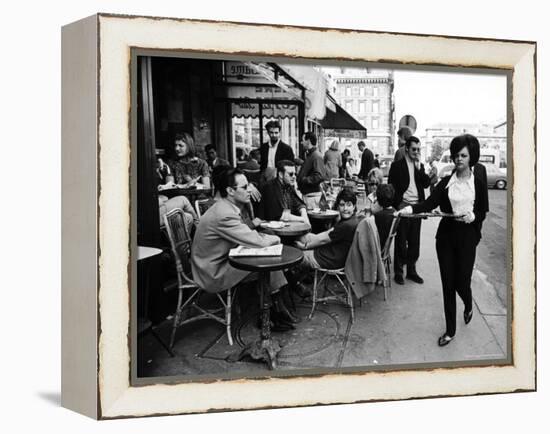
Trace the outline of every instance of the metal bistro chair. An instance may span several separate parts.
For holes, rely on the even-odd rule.
[[[381,252],[382,261],[384,265],[385,271],[384,290],[384,300],[388,299],[387,298],[387,290],[391,285],[391,262],[392,264],[391,255],[391,245],[394,240],[401,217],[399,216],[393,218],[388,237],[386,240]]]
[[[319,302],[337,301],[349,306],[350,310],[352,323],[354,322],[354,316],[353,295],[351,287],[347,279],[344,268],[333,269],[321,268],[316,268],[314,271],[314,278],[312,300],[312,307],[308,318],[312,319],[315,311],[316,305]],[[338,292],[330,288],[327,284],[327,277],[335,277],[343,290],[343,292]],[[324,280],[324,287],[323,296],[320,296],[318,287]]]
[[[201,218],[204,213],[215,203],[215,199],[211,198],[207,198],[203,199],[199,199],[195,200],[194,206],[198,217]]]
[[[331,178],[330,181],[330,186],[332,190],[335,190],[335,186],[336,187],[339,189],[343,188],[346,184],[346,182],[345,178]]]
[[[178,281],[178,299],[176,309],[174,314],[172,330],[169,348],[173,348],[177,328],[191,322],[203,319],[211,319],[225,325],[229,344],[233,345],[231,329],[231,319],[232,303],[235,291],[227,289],[225,299],[220,292],[215,294],[223,307],[212,309],[203,308],[199,304],[201,296],[204,292],[190,277],[191,239],[185,227],[182,209],[175,209],[165,214],[164,219],[166,228],[176,266]],[[184,319],[183,314],[186,308],[190,314],[194,310],[197,314]]]

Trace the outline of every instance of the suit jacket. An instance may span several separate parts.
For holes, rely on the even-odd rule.
[[[374,166],[374,154],[367,148],[365,148],[362,154],[361,159],[361,167],[358,176],[361,179],[366,180],[367,176],[369,172]]]
[[[395,192],[393,207],[394,206],[397,210],[400,203],[402,202],[404,193],[407,191],[410,181],[409,172],[406,158],[393,162],[390,167],[388,178],[388,183],[393,185]],[[421,164],[419,169],[414,168],[414,179],[418,192],[419,202],[425,201],[425,196],[424,189],[430,185],[430,179],[424,170],[424,166]]]
[[[281,160],[287,160],[294,161],[294,153],[292,149],[289,145],[284,143],[285,142],[280,141],[278,145],[277,150],[275,156],[275,163]],[[261,159],[260,164],[260,168],[262,171],[266,168],[268,163],[269,143],[266,142],[261,145],[260,150]]]
[[[302,194],[307,194],[321,191],[320,184],[327,179],[325,166],[324,164],[323,157],[316,147],[309,152],[299,173],[297,179],[298,186]]]
[[[276,178],[263,185],[261,191],[262,199],[259,204],[257,213],[259,218],[266,220],[280,220],[284,209],[288,207],[293,215],[300,215],[300,209],[306,207],[304,202],[297,194],[293,187],[290,196],[290,203],[285,205],[283,196],[282,185],[278,178]]]
[[[366,217],[361,221],[357,227],[356,232],[345,263],[345,272],[349,283],[357,298],[361,298],[371,292],[375,289],[376,284],[383,283],[385,279],[385,269],[381,257],[381,251],[378,233],[373,217]]]
[[[411,206],[414,213],[431,211],[439,205],[441,212],[449,213],[453,212],[451,204],[449,199],[447,186],[452,174],[441,179],[428,199],[421,203]],[[481,238],[481,232],[482,224],[488,211],[488,194],[487,183],[483,181],[482,177],[474,174],[475,197],[473,211],[475,215],[475,220],[470,224],[476,229],[477,243]],[[462,227],[466,224],[458,222],[452,218],[442,218],[436,234],[436,239],[455,231],[458,227]]]
[[[269,235],[261,234],[249,228],[243,221],[238,207],[233,204],[226,199],[221,199],[211,206],[201,218],[194,237],[192,248],[191,263],[194,281],[203,289],[211,293],[219,292],[234,286],[246,277],[250,272],[236,269],[230,265],[228,257],[230,249],[242,245],[249,247],[264,247],[275,244],[279,238]]]
[[[473,167],[473,172],[475,177],[477,178],[486,186],[488,185],[486,167],[481,163],[476,163]],[[489,210],[488,194],[487,194],[484,205],[483,206],[487,213]]]

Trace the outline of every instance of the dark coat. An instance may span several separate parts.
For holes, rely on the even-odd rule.
[[[452,175],[450,175],[441,179],[428,199],[425,201],[412,206],[413,212],[416,213],[430,211],[439,206],[442,213],[452,213],[453,211],[448,195],[447,185]],[[474,175],[475,195],[473,211],[475,215],[475,220],[470,224],[476,229],[477,241],[481,238],[481,232],[482,224],[488,211],[488,194],[487,183],[483,181],[482,176],[476,176],[474,168]],[[452,218],[442,218],[436,234],[436,238],[441,238],[456,230],[458,225],[465,225]]]
[[[324,164],[323,157],[316,147],[309,152],[301,169],[298,174],[297,180],[298,186],[302,194],[306,194],[321,191],[320,184],[327,179],[325,166]]]
[[[262,198],[259,205],[257,214],[259,218],[266,220],[280,220],[285,206],[282,190],[282,186],[278,178],[276,178],[264,184],[261,190]],[[290,209],[292,214],[300,216],[300,209],[306,207],[302,199],[300,199],[294,189],[292,187],[291,199],[291,203],[285,205]]]
[[[294,153],[292,149],[289,145],[284,143],[285,142],[280,141],[278,145],[277,150],[275,156],[275,164],[279,161],[284,160],[294,161]],[[260,164],[260,168],[263,172],[267,166],[268,162],[269,144],[266,142],[261,145],[260,150],[261,159]]]
[[[400,203],[402,202],[404,193],[407,191],[410,181],[406,158],[393,162],[390,167],[388,178],[388,183],[394,185],[395,193],[393,205],[397,210]],[[419,169],[414,168],[414,178],[417,190],[418,190],[419,202],[425,201],[425,196],[424,189],[430,185],[430,179],[424,170],[424,166],[421,164]]]
[[[485,186],[487,186],[488,185],[486,168],[482,163],[476,163],[473,168],[473,172],[475,177],[480,179]],[[484,205],[483,205],[487,212],[489,211],[489,207],[488,194],[487,194]]]
[[[362,154],[361,161],[361,166],[360,171],[357,176],[361,179],[366,180],[369,172],[373,167],[374,169],[374,154],[367,148],[365,148]]]

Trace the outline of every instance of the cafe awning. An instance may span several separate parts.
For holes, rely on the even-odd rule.
[[[340,130],[349,130],[362,131],[366,132],[368,130],[362,125],[339,105],[338,103],[334,102],[335,108],[335,112],[330,110],[326,110],[326,114],[324,118],[320,121],[321,126],[325,129]]]

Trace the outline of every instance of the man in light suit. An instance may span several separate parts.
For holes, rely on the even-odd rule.
[[[250,202],[250,189],[246,176],[238,169],[230,169],[220,174],[219,182],[220,192],[222,198],[209,208],[201,218],[195,234],[192,249],[191,263],[194,281],[207,292],[218,292],[233,287],[249,276],[251,272],[236,269],[229,264],[229,250],[240,245],[251,247],[266,247],[280,243],[280,237],[273,235],[261,234],[249,227],[242,219],[241,212]],[[287,330],[294,328],[292,324],[293,320],[289,315],[279,295],[279,289],[287,283],[282,271],[271,272],[272,298],[275,310],[272,314],[273,330]]]

